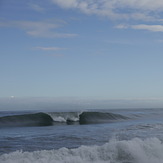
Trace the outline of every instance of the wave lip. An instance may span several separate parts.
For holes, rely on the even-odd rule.
[[[16,115],[10,116],[0,117],[0,127],[11,127],[28,126],[45,126],[52,125],[53,123],[53,119],[47,114],[43,113],[39,112],[41,113],[30,114]]]

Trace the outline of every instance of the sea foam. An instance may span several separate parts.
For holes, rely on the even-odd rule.
[[[60,148],[62,149],[54,150],[45,150],[30,152],[16,151],[12,153],[0,155],[0,162],[3,163],[93,163],[147,163],[163,163],[163,145],[161,141],[157,138],[149,138],[144,140],[137,138],[135,138],[131,140],[126,141],[128,140],[119,141],[114,139],[109,141],[109,142],[101,146],[82,146],[78,148],[74,149]]]

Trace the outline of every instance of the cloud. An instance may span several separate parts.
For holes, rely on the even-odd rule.
[[[159,42],[157,43],[163,43],[163,40],[160,39],[155,41]]]
[[[161,0],[102,0],[98,1],[92,0],[70,0],[66,1],[60,0],[50,0],[55,4],[56,4],[61,7],[67,9],[77,9],[84,13],[89,14],[95,14],[101,16],[106,16],[112,19],[127,19],[146,20],[146,21],[159,19],[159,12],[162,12],[163,10],[163,1]]]
[[[56,51],[63,50],[65,48],[53,47],[36,47],[33,49],[36,49],[46,51]]]
[[[64,54],[45,54],[52,57],[64,57]]]
[[[76,8],[78,6],[79,2],[76,0],[70,0],[66,1],[60,0],[52,0],[52,2],[56,3],[62,7],[65,8]]]
[[[148,30],[154,32],[163,32],[163,25],[149,25],[142,24],[138,25],[132,25],[131,27],[134,29],[144,30]]]
[[[65,38],[76,37],[77,35],[78,34],[70,33],[60,33],[55,30],[59,28],[60,28],[67,23],[63,22],[65,21],[59,20],[46,20],[42,21],[1,21],[0,23],[0,27],[14,27],[18,28],[23,29],[26,33],[27,34],[34,37],[52,38]]]
[[[116,28],[121,29],[128,29],[129,28],[139,30],[147,30],[153,32],[163,32],[163,25],[149,25],[145,24],[133,25],[120,24],[116,26]]]
[[[65,50],[65,48],[55,47],[47,47],[40,46],[32,48],[36,50],[46,51],[46,55],[45,53],[46,56],[57,57],[64,57],[64,54],[57,53],[59,52],[57,51]],[[55,52],[56,53],[51,53],[51,52]]]
[[[129,28],[129,25],[124,24],[120,24],[116,26],[115,27],[115,28],[120,29],[125,29]]]
[[[45,9],[37,4],[29,4],[29,7],[33,10],[37,12],[44,12],[45,10]]]

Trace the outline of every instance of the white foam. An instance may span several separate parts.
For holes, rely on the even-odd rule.
[[[54,116],[52,117],[54,121],[59,122],[66,122],[66,119],[64,117],[58,116],[54,117],[56,116]]]
[[[74,121],[74,122],[79,121],[79,118],[80,112],[57,112],[59,113],[55,112],[51,112],[53,113],[48,113],[52,118],[54,121],[59,122],[67,122],[67,120]]]
[[[8,154],[4,154],[0,156],[0,163],[93,163],[147,163],[163,163],[163,145],[161,141],[159,139],[155,138],[149,138],[145,140],[142,140],[138,138],[134,138],[134,139],[127,141],[126,140],[122,141],[112,140],[108,143],[107,143],[102,146],[82,146],[76,149],[72,149],[62,148],[58,150],[46,150],[30,152],[26,152],[18,151]]]

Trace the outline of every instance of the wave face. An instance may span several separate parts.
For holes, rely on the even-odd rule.
[[[101,146],[82,146],[78,148],[74,149],[60,148],[62,149],[56,150],[46,150],[30,152],[26,152],[18,151],[8,154],[4,154],[0,156],[0,162],[3,163],[20,163],[24,162],[29,163],[40,163],[38,162],[47,163],[101,163],[163,163],[163,157],[162,153],[163,149],[163,145],[159,139],[155,138],[151,138],[144,140],[142,140],[138,138],[134,138],[134,139],[128,141],[126,140],[121,141],[113,140]]]
[[[51,125],[53,124],[53,120],[48,114],[42,113],[38,113],[34,114],[30,114],[16,115],[1,117],[0,118],[0,127],[11,127],[15,126],[13,127],[20,126],[46,126]]]
[[[96,112],[83,112],[83,113],[79,115],[80,123],[80,124],[84,124],[97,123],[101,123],[112,122],[118,120],[122,120],[127,119],[127,117],[117,114],[110,113]]]

